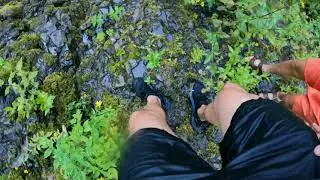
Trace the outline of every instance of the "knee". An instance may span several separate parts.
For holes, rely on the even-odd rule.
[[[143,117],[143,112],[139,111],[135,111],[137,112],[133,112],[130,117],[129,122],[129,127],[131,127],[138,123],[143,119],[139,117]]]

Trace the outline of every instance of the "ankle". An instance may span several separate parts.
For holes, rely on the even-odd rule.
[[[265,72],[270,72],[270,65],[268,65],[264,64],[263,66],[262,64],[262,71]]]
[[[207,106],[206,105],[202,105],[197,111],[199,118],[201,121],[207,121],[206,116],[205,118],[206,114],[206,110]]]

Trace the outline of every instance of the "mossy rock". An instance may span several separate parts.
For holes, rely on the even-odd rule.
[[[14,42],[11,46],[12,49],[15,50],[29,49],[37,47],[39,47],[40,37],[38,34],[34,33],[29,33],[31,34],[24,34],[19,37],[17,41]]]
[[[57,60],[58,60],[56,56],[49,53],[44,53],[43,56],[44,61],[46,64],[47,65],[52,66],[56,64]]]
[[[7,18],[14,18],[21,17],[22,13],[22,9],[23,7],[21,2],[12,1],[14,2],[10,2],[6,4],[0,8],[0,17]]]
[[[77,99],[76,90],[74,82],[75,82],[73,75],[63,72],[57,72],[52,74],[51,74],[45,78],[41,87],[42,90],[56,97],[55,100],[54,107],[57,114],[56,117],[58,121],[58,122],[62,122],[66,119],[67,105]]]
[[[13,57],[17,60],[18,60],[22,59],[27,68],[32,68],[33,64],[33,63],[41,53],[42,51],[40,48],[39,41],[40,43],[40,37],[38,34],[34,33],[30,33],[28,34],[24,34],[19,37],[17,41],[13,42],[11,46],[10,47],[14,55]]]
[[[34,30],[36,27],[41,25],[41,22],[38,17],[32,17],[34,18],[30,18],[27,23],[30,29]]]

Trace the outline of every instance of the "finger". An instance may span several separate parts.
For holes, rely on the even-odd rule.
[[[316,156],[320,156],[320,145],[316,146],[316,148],[314,150],[314,152]]]

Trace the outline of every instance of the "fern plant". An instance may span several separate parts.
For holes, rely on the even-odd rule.
[[[53,106],[54,97],[45,92],[38,90],[39,84],[35,80],[37,73],[36,71],[32,72],[22,70],[23,64],[21,60],[20,60],[14,69],[12,68],[8,79],[0,79],[0,86],[5,86],[5,95],[7,95],[11,92],[17,95],[16,99],[13,102],[11,107],[6,107],[7,114],[18,121],[21,121],[31,116],[31,114],[38,110],[42,111],[46,116],[50,110]],[[2,62],[2,69],[10,68]]]
[[[120,157],[120,150],[125,141],[124,136],[120,132],[116,124],[118,115],[117,110],[110,108],[101,108],[102,102],[98,102],[99,106],[94,110],[92,112],[89,118],[86,120],[79,108],[70,120],[71,127],[71,131],[68,133],[64,127],[62,133],[58,132],[51,132],[47,133],[41,132],[34,135],[30,142],[30,151],[34,155],[44,151],[44,158],[53,157],[55,170],[57,170],[62,174],[65,179],[83,180],[90,179],[97,179],[101,177],[104,177],[108,179],[117,179],[118,176],[116,168]]]
[[[32,155],[37,155],[44,150],[44,158],[48,158],[51,154],[52,155],[54,148],[54,143],[61,137],[61,133],[59,131],[55,132],[47,132],[41,131],[37,133],[29,140],[29,150]]]

